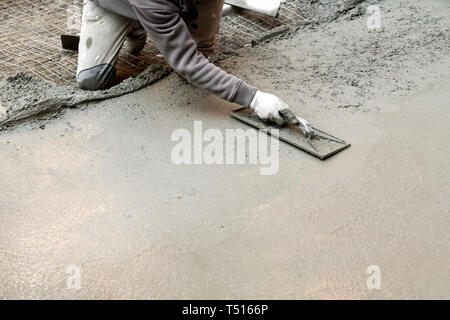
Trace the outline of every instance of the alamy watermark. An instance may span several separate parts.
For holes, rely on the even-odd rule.
[[[67,289],[72,290],[80,290],[81,288],[81,271],[79,267],[75,265],[70,265],[66,270],[66,274],[70,275],[69,276],[66,281]]]
[[[370,30],[377,30],[381,29],[382,25],[381,8],[377,5],[369,5],[367,8],[367,12],[368,16],[367,21],[367,28]]]
[[[202,164],[209,165],[241,165],[248,164],[261,166],[260,171],[260,175],[275,175],[279,170],[279,148],[278,129],[273,129],[270,136],[265,132],[254,129],[242,130],[244,129],[226,129],[224,134],[221,130],[212,128],[204,131],[203,126],[201,121],[194,121],[193,135],[188,129],[181,128],[174,131],[171,136],[171,141],[176,142],[171,153],[171,158],[173,163],[179,165],[198,165]]]
[[[370,275],[367,279],[366,283],[367,287],[370,291],[375,289],[380,290],[381,288],[381,270],[379,266],[377,265],[371,265],[366,269],[366,273]]]

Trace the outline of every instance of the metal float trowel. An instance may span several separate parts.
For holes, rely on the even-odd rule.
[[[241,108],[230,112],[232,117],[261,130],[271,135],[276,135],[279,139],[288,143],[323,160],[328,158],[342,151],[350,146],[350,144],[341,139],[331,135],[311,126],[307,121],[299,117],[287,119],[280,111],[281,116],[289,123],[285,126],[281,127],[263,122],[250,108]],[[277,129],[279,130],[278,135],[272,130]]]

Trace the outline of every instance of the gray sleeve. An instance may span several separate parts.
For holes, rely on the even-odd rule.
[[[210,62],[206,57],[198,51],[196,43],[192,38],[186,25],[182,18],[178,7],[167,0],[129,0],[137,17],[152,39],[159,50],[174,70],[196,86],[203,88],[224,99],[238,104],[247,107],[249,106],[257,90],[242,80],[224,71]]]

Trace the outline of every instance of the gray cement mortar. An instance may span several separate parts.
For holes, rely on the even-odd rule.
[[[133,92],[153,83],[169,73],[171,69],[165,65],[152,65],[136,77],[127,79],[118,85],[107,90],[99,91],[85,91],[73,86],[60,86],[37,79],[27,74],[19,73],[14,76],[1,80],[0,85],[0,128],[16,123],[21,120],[27,119],[39,114],[57,111],[67,107],[75,107],[86,102],[95,101],[117,97],[127,93]]]

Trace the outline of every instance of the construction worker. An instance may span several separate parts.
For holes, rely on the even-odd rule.
[[[286,103],[276,96],[262,92],[238,78],[224,71],[210,62],[208,58],[214,51],[224,0],[84,0],[77,75],[77,82],[83,90],[100,90],[108,87],[115,75],[114,63],[124,42],[127,50],[133,54],[139,53],[144,47],[148,34],[172,68],[194,85],[203,88],[224,99],[243,106],[252,108],[261,119],[281,125],[285,123],[286,116],[292,120],[293,115]],[[284,116],[279,115],[281,110]]]

